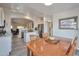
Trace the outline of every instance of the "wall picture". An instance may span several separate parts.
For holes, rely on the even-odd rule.
[[[75,16],[73,17],[66,18],[60,19],[59,20],[59,29],[72,29],[76,30],[78,27],[77,28],[78,24],[77,26],[78,22],[77,24],[77,18],[79,17]]]

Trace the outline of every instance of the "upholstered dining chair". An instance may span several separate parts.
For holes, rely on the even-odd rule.
[[[36,40],[38,36],[34,35],[30,35],[30,40]]]
[[[75,54],[76,50],[76,45],[77,37],[76,37],[73,39],[72,40],[70,43],[70,45],[66,53],[66,55],[71,56],[73,56]]]
[[[49,34],[47,33],[43,33],[43,37],[46,41],[49,37]]]

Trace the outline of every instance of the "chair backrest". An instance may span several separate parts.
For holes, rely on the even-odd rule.
[[[73,39],[72,40],[70,43],[70,45],[66,53],[66,55],[74,55],[74,54],[76,50],[76,45],[77,37],[76,37]]]
[[[44,39],[48,39],[49,37],[48,33],[43,33],[43,37]]]
[[[76,36],[73,40],[72,38],[71,44],[72,46],[75,42],[76,44],[77,38]]]
[[[30,35],[30,40],[36,40],[38,37],[35,35]]]

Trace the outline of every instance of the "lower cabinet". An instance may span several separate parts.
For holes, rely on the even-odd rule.
[[[11,43],[12,37],[10,36],[4,36],[0,37],[0,56],[8,56],[11,51]]]

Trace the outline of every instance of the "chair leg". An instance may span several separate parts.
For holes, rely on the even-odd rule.
[[[31,52],[31,56],[34,56],[33,53],[34,52]]]
[[[27,46],[27,56],[30,56],[30,50]]]

